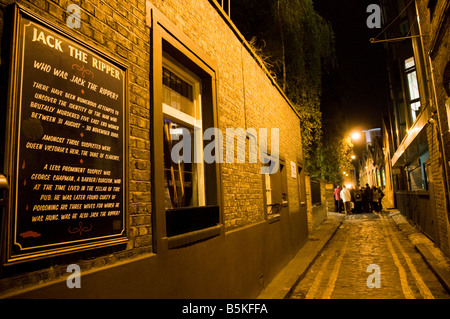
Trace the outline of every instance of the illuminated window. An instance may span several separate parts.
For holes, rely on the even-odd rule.
[[[166,56],[163,63],[163,96],[164,160],[165,182],[165,209],[172,209],[196,206],[205,206],[205,190],[204,175],[201,100],[201,80],[193,74],[182,67],[175,61]]]
[[[413,122],[415,121],[420,111],[421,104],[420,103],[420,97],[417,78],[416,68],[415,64],[414,57],[405,60],[405,69],[408,87],[409,95],[408,101],[410,106],[412,121]]]
[[[286,166],[284,160],[280,159],[279,168],[276,173],[270,174],[263,174],[264,182],[265,197],[266,209],[266,213],[269,218],[279,215],[282,210],[288,203],[287,183]],[[270,162],[266,165],[270,166]]]

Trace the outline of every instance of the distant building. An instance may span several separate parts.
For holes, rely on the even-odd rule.
[[[366,145],[369,144],[373,144],[376,139],[377,138],[381,137],[381,129],[379,128],[373,128],[375,129],[370,129],[362,132],[364,132],[365,133]]]
[[[385,185],[385,173],[383,153],[382,147],[381,132],[381,128],[369,129],[371,130],[364,131],[366,139],[365,147],[364,151],[360,155],[358,160],[359,172],[359,184],[364,187],[367,183],[371,186],[384,187]]]
[[[390,162],[390,174],[397,207],[407,218],[434,241],[446,254],[450,255],[448,229],[449,231],[449,177],[450,141],[448,108],[450,107],[449,99],[450,23],[450,1],[419,0],[415,1],[388,1],[381,1],[385,26],[392,22],[379,40],[383,40],[387,55],[387,69],[390,87],[389,114],[384,119],[383,133],[386,159]]]

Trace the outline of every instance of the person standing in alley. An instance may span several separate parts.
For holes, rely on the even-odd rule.
[[[336,212],[340,213],[341,211],[341,201],[340,194],[341,190],[339,185],[338,185],[335,190],[334,192],[335,204]]]
[[[375,212],[379,212],[379,211],[378,202],[379,204],[380,193],[378,191],[377,187],[373,186],[372,189],[372,208]]]
[[[382,199],[385,195],[382,190],[381,187],[378,189],[379,195],[378,206],[380,213],[383,209],[382,202]]]
[[[352,184],[349,190],[351,195],[351,212],[354,213],[355,213],[355,189]]]
[[[347,189],[345,185],[344,184],[342,191],[340,192],[340,196],[344,204],[346,214],[351,214],[351,194],[349,190]]]
[[[376,209],[377,212],[381,212],[382,210],[382,199],[384,196],[384,194],[381,188],[381,187],[376,188],[375,186],[373,189],[373,204]]]
[[[360,187],[357,187],[355,191],[355,213],[358,214],[362,213],[363,200],[362,191]]]
[[[364,213],[368,213],[372,212],[372,206],[373,194],[369,184],[366,184],[366,187],[364,188],[363,195],[363,199]]]

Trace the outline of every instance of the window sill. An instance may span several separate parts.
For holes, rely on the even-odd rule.
[[[268,223],[270,224],[275,222],[280,221],[281,217],[281,215],[279,214],[276,214],[268,216]]]
[[[166,211],[166,225],[167,237],[172,237],[206,229],[220,224],[220,220],[219,215],[220,215],[219,206],[201,206],[199,207],[189,207],[167,210]]]
[[[222,227],[222,225],[220,224],[215,226],[203,229],[182,234],[170,237],[167,238],[168,242],[168,248],[171,249],[179,248],[191,245],[197,242],[209,239],[220,235]]]

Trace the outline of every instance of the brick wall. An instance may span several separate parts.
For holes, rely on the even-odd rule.
[[[320,224],[324,220],[327,218],[328,211],[334,211],[334,198],[332,203],[329,202],[330,198],[330,192],[327,190],[325,181],[320,181],[320,188],[321,204],[312,204],[311,187],[311,177],[307,174],[305,180],[306,188],[306,198],[307,210],[308,232],[310,233],[314,231]],[[334,188],[332,191],[334,195]]]
[[[55,24],[81,40],[122,61],[128,66],[129,76],[128,86],[129,98],[129,164],[128,168],[129,182],[128,188],[130,201],[128,213],[129,241],[124,250],[107,249],[93,253],[89,252],[51,260],[52,266],[45,264],[36,267],[34,271],[15,271],[3,274],[0,280],[0,291],[9,292],[61,279],[66,275],[66,265],[75,261],[81,266],[82,271],[96,269],[153,253],[153,240],[151,190],[151,164],[152,148],[150,136],[151,125],[151,83],[149,79],[151,58],[150,29],[146,24],[146,2],[142,0],[113,1],[91,0],[76,1],[56,0],[22,0],[16,1],[0,0],[0,37],[5,39],[4,16],[7,6],[17,2]],[[217,100],[219,128],[224,132],[228,128],[280,128],[280,155],[286,160],[289,198],[289,212],[294,213],[300,210],[297,179],[290,177],[290,162],[301,162],[302,156],[299,119],[280,90],[274,84],[253,54],[229,24],[207,0],[192,1],[156,0],[150,2],[182,32],[204,51],[217,65]],[[265,220],[263,196],[263,183],[259,164],[221,164],[221,171],[224,231],[236,230]],[[78,4],[82,8],[81,29],[70,29],[66,26],[67,6],[71,3]],[[8,61],[2,57],[1,63],[3,75],[7,70]],[[3,76],[1,94],[5,93],[6,82]]]
[[[290,161],[296,162],[297,158],[301,158],[301,144],[299,120],[278,90],[269,80],[267,74],[255,59],[242,44],[242,40],[236,37],[232,30],[228,27],[221,17],[211,10],[205,10],[211,5],[206,1],[191,1],[187,3],[178,1],[151,1],[155,6],[187,35],[197,43],[218,65],[218,83],[219,127],[224,133],[227,128],[268,128],[280,128],[280,156],[284,157],[290,174]],[[222,167],[223,171],[224,221],[226,229],[230,229],[264,220],[263,193],[263,188],[259,165],[223,163]],[[299,209],[297,179],[288,178],[288,188],[290,196],[289,210],[294,211]]]
[[[130,154],[129,173],[130,179],[129,190],[130,196],[129,215],[129,241],[125,250],[110,255],[92,258],[78,262],[84,270],[105,265],[127,258],[152,251],[151,245],[152,241],[150,190],[150,142],[149,131],[150,127],[149,110],[150,101],[149,66],[150,53],[149,36],[149,31],[145,24],[145,1],[100,1],[96,0],[78,1],[46,1],[42,0],[30,1],[16,1],[0,0],[0,26],[3,26],[4,17],[6,7],[16,2],[36,13],[72,34],[81,40],[122,61],[129,67],[129,80],[128,85],[129,101],[130,136],[129,140]],[[65,274],[66,266],[56,266],[49,269],[23,275],[21,274],[0,280],[0,292],[11,286],[19,289],[37,283],[41,283]],[[65,23],[68,16],[66,9],[70,3],[78,4],[82,9],[81,28],[69,30]],[[5,68],[9,67],[8,60],[1,60],[2,72],[6,72]],[[10,35],[2,33],[7,29],[3,27],[0,30],[0,37],[4,38]],[[7,87],[6,78],[2,77],[2,90]]]
[[[450,24],[449,9],[449,3],[445,1],[437,2],[432,20],[428,6],[428,1],[417,1],[417,9],[419,13],[421,30],[422,34],[428,35],[423,38],[424,51],[427,53],[425,57],[427,68],[428,83],[431,95],[430,99],[433,101],[431,110],[439,112],[433,118],[437,121],[427,130],[428,142],[430,152],[431,168],[433,176],[435,200],[439,237],[439,243],[440,247],[446,254],[450,256],[449,238],[448,234],[449,230],[448,194],[449,190],[445,180],[449,178],[444,167],[450,168],[448,162],[450,158],[450,138],[447,114],[445,106],[445,102],[448,97],[443,86],[443,73],[446,65],[450,60],[450,37],[449,28]],[[442,133],[442,142],[438,137]],[[431,58],[431,67],[429,58]]]

